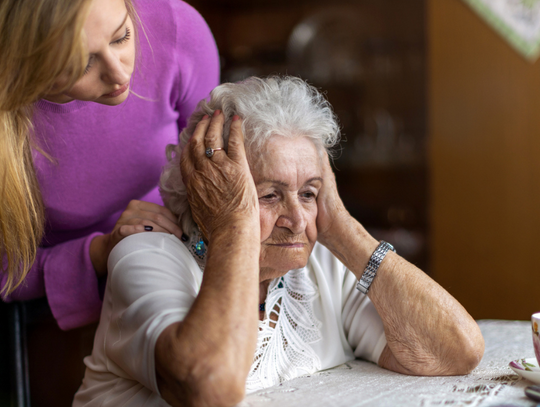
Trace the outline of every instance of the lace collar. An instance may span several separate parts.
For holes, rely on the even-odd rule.
[[[309,345],[322,339],[320,329],[322,324],[315,316],[313,310],[313,300],[319,296],[318,288],[311,280],[308,275],[308,268],[304,268],[290,271],[283,277],[273,280],[269,285],[266,303],[267,314],[264,320],[259,322],[258,341],[253,363],[247,378],[246,389],[248,393],[306,374],[313,373],[321,369],[321,360]],[[272,319],[273,314],[277,319]]]

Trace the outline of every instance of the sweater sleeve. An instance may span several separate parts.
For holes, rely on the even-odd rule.
[[[199,101],[209,96],[211,90],[215,88],[219,83],[220,70],[217,46],[210,30],[204,19],[195,9],[183,2],[173,2],[173,11],[175,15],[177,32],[176,65],[179,69],[178,87],[178,98],[176,102],[176,109],[179,113],[178,126],[180,131],[185,127],[188,119],[195,109]]]
[[[36,260],[24,281],[17,289],[8,296],[3,295],[2,299],[7,302],[16,301],[24,301],[47,296],[50,308],[61,329],[68,330],[89,324],[98,321],[100,314],[102,302],[99,292],[99,283],[90,259],[89,246],[93,238],[102,233],[95,233],[82,238],[65,242],[52,247],[39,249]],[[7,275],[2,275],[1,285],[2,289],[7,282]]]

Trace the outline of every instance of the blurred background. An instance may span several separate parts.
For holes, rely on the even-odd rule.
[[[342,124],[343,140],[335,165],[338,187],[348,209],[376,238],[390,241],[402,255],[430,275],[461,302],[475,319],[529,319],[531,314],[540,310],[540,298],[536,292],[540,284],[540,232],[540,63],[531,62],[518,53],[462,0],[188,0],[206,19],[216,39],[221,57],[222,81],[236,81],[252,75],[290,74],[300,76],[326,93]],[[81,358],[90,353],[95,326],[61,333],[42,302],[25,310],[32,406],[69,406],[85,370]],[[5,372],[0,379],[0,405],[10,405]],[[5,331],[0,337],[0,349],[10,349]],[[4,351],[0,357],[0,367],[9,364]],[[8,318],[4,307],[0,307],[1,318]]]

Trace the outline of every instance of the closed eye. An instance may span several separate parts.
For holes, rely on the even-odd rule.
[[[84,75],[86,75],[87,74],[92,66],[93,60],[94,60],[94,56],[92,54],[89,59],[86,68],[85,66]]]
[[[305,192],[301,194],[301,196],[302,198],[312,200],[310,199],[315,199],[317,195],[313,192],[309,191],[310,192]]]
[[[127,28],[126,26],[126,31],[124,36],[121,38],[113,42],[113,44],[121,44],[126,42],[129,41],[129,40],[131,36],[131,31],[128,26]]]
[[[111,43],[112,44],[122,44],[128,41],[131,37],[131,31],[128,26],[127,28],[126,26],[126,31],[124,36],[121,38]],[[94,58],[93,54],[89,59],[86,67],[85,68],[84,75],[86,75],[90,70],[91,69]]]
[[[271,202],[276,200],[277,199],[277,195],[276,193],[272,193],[260,197],[259,200],[265,201],[267,202]]]

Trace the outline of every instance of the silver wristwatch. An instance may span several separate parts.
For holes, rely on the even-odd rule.
[[[389,250],[396,252],[392,245],[384,241],[380,241],[380,243],[376,249],[373,253],[361,277],[356,286],[358,290],[365,294],[367,294],[373,281],[375,277],[379,267]]]

